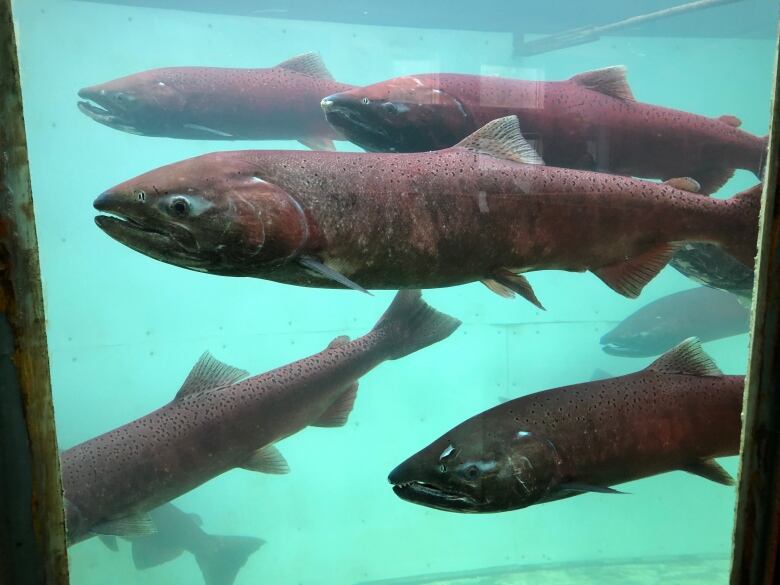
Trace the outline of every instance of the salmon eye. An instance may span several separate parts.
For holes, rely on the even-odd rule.
[[[170,200],[169,207],[171,214],[177,217],[186,217],[189,213],[190,209],[190,205],[188,201],[183,197],[175,197]]]
[[[480,475],[480,471],[478,467],[474,465],[470,466],[466,469],[466,476],[469,480],[473,480],[477,479]]]
[[[365,97],[361,99],[361,101],[363,105],[367,105],[366,106],[370,104],[370,102],[369,98]]]

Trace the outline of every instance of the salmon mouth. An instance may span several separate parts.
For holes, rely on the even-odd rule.
[[[481,504],[474,498],[462,492],[445,489],[423,481],[413,480],[394,484],[393,491],[401,499],[424,506],[446,511],[467,512],[476,512]]]
[[[109,92],[105,90],[94,90],[86,88],[79,91],[78,95],[82,98],[77,104],[78,109],[84,114],[95,121],[112,128],[135,134],[142,134],[131,118],[128,108],[135,104],[136,98],[129,94],[121,92]]]

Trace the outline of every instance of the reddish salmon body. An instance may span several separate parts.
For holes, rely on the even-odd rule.
[[[245,151],[213,153],[158,169],[114,187],[95,200],[96,209],[114,216],[99,215],[95,220],[110,236],[153,258],[195,270],[217,274],[260,277],[291,284],[322,287],[345,286],[382,289],[449,286],[481,280],[498,293],[514,291],[538,303],[522,273],[538,269],[591,270],[618,292],[633,297],[666,263],[680,241],[716,242],[749,266],[753,262],[759,195],[754,191],[722,202],[667,186],[624,177],[526,164],[516,160],[539,162],[518,131],[514,118],[493,122],[451,150],[417,154],[318,153],[289,151]]]
[[[712,458],[737,454],[739,449],[743,383],[743,376],[723,376],[695,340],[686,340],[640,373],[544,391],[506,402],[461,423],[397,467],[388,477],[399,497],[414,503],[449,511],[473,513],[508,511],[589,492],[616,493],[610,486],[674,470],[684,470],[730,486],[734,481]]]
[[[342,138],[326,121],[319,105],[322,98],[336,91],[347,91],[351,86],[334,81],[318,56],[312,53],[291,59],[271,68],[249,69],[205,67],[178,67],[149,70],[83,89],[78,94],[85,100],[79,103],[80,110],[91,118],[110,127],[137,134],[192,139],[222,140],[298,140],[313,148],[333,150],[331,140]]]
[[[322,103],[329,122],[350,140],[368,150],[380,152],[419,152],[449,147],[492,120],[509,115],[517,115],[524,135],[534,144],[548,165],[660,179],[689,176],[700,182],[703,192],[713,192],[726,182],[736,167],[759,174],[766,149],[766,140],[737,129],[740,121],[731,115],[715,119],[635,101],[625,78],[625,70],[620,66],[579,74],[567,81],[530,81],[461,74],[429,74],[401,77],[327,97]]]

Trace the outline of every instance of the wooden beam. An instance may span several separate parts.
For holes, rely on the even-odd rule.
[[[66,585],[68,581],[66,547],[59,466],[50,389],[49,368],[35,226],[12,12],[10,0],[0,0],[0,160],[0,583],[32,585]]]
[[[735,528],[731,585],[769,585],[780,581],[778,562],[778,536],[780,529],[780,215],[778,175],[780,163],[780,114],[778,65],[780,57],[780,44],[776,44],[776,68],[773,89],[771,125],[758,240],[757,272],[754,286],[750,352],[743,416],[742,451],[738,489],[737,517]]]

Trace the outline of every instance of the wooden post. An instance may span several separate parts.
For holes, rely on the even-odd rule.
[[[66,585],[68,581],[66,547],[59,466],[50,389],[49,368],[35,227],[14,30],[10,0],[0,0],[0,585]]]
[[[775,75],[773,89],[771,126],[759,232],[759,250],[756,267],[757,271],[753,294],[753,314],[748,372],[743,413],[742,451],[738,488],[737,518],[735,528],[731,585],[768,585],[779,582],[780,574],[778,563],[778,536],[780,528],[780,215],[778,175],[780,163],[780,113],[778,64],[780,60],[780,42],[776,46]]]

